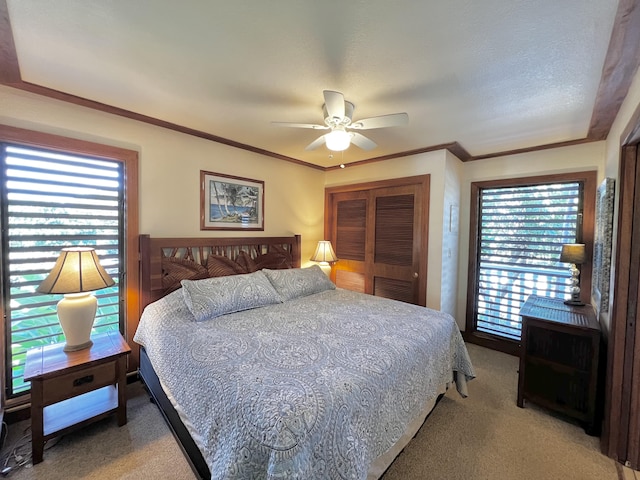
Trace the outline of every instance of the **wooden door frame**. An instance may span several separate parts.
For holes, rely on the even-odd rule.
[[[640,381],[632,381],[640,369],[640,325],[637,299],[640,292],[640,270],[631,266],[631,258],[638,258],[640,231],[640,185],[640,107],[639,105],[621,137],[618,177],[619,181],[617,240],[612,310],[608,332],[604,330],[608,353],[607,358],[603,431],[601,439],[601,449],[606,455],[635,469],[640,469]]]
[[[411,185],[418,185],[422,187],[424,198],[424,204],[420,206],[422,210],[420,213],[421,220],[420,237],[420,244],[421,258],[419,264],[418,275],[418,296],[420,305],[426,305],[427,276],[428,268],[428,245],[429,223],[430,188],[430,174],[420,175],[376,181],[330,187],[325,187],[325,208],[324,235],[327,239],[331,237],[334,220],[333,203],[332,198],[336,193],[341,193]]]

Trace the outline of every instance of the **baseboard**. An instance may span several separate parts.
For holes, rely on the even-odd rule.
[[[469,332],[463,331],[462,334],[465,342],[475,344],[511,355],[519,357],[520,355],[520,346],[518,342],[505,339],[499,339],[490,335],[484,334],[480,332]]]

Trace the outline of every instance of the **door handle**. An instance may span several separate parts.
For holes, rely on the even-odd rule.
[[[73,387],[77,387],[93,382],[94,378],[94,375],[89,375],[82,377],[78,378],[73,381]]]

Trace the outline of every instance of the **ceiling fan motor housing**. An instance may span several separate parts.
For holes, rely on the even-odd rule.
[[[354,109],[354,104],[348,101],[344,101],[345,109],[345,114],[343,118],[333,117],[330,116],[327,111],[326,104],[323,105],[323,111],[325,124],[331,127],[342,126],[346,126],[350,124],[352,120]]]

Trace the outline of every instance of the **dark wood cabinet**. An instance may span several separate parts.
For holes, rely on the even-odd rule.
[[[601,331],[593,309],[590,305],[580,306],[565,305],[562,300],[531,295],[523,305],[520,311],[522,319],[522,343],[521,347],[517,404],[523,408],[526,400],[576,419],[582,423],[587,433],[591,435],[599,435],[598,394],[598,386]]]

